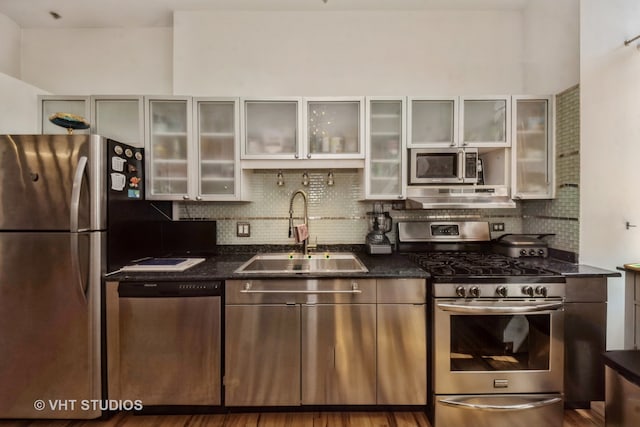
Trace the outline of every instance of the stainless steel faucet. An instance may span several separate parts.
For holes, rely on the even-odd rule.
[[[308,241],[310,237],[309,229],[308,206],[308,201],[307,194],[302,190],[296,190],[292,195],[290,199],[289,210],[289,237],[292,237],[294,233],[293,218],[293,202],[297,195],[301,195],[303,199],[304,207],[304,223],[307,227],[308,234],[307,238],[303,240],[303,254],[306,255],[309,253],[309,248],[315,248],[315,245],[309,245]]]

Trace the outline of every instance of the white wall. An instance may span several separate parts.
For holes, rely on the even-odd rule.
[[[80,95],[97,94],[172,94],[172,30],[168,28],[112,29],[95,28],[97,29],[23,29],[22,34],[22,79],[32,84],[56,94],[76,94]]]
[[[48,93],[40,89],[6,74],[0,73],[0,134],[9,134],[7,133],[19,134],[38,133],[38,125],[37,121],[38,111],[37,95]]]
[[[581,195],[580,262],[613,269],[625,263],[640,261],[640,200],[638,189],[640,181],[640,78],[640,53],[634,45],[625,47],[623,41],[640,33],[640,3],[636,0],[583,0],[581,4],[581,75]],[[608,349],[623,348],[624,279],[609,279]],[[625,229],[626,220],[636,224],[637,228]]]
[[[0,72],[12,76],[16,78],[20,78],[20,43],[21,35],[20,28],[13,20],[0,13]]]
[[[579,14],[580,0],[532,0],[527,2],[523,13],[524,33],[523,63],[524,77],[524,93],[535,94],[555,94],[575,85],[579,80],[580,35]]]
[[[523,40],[522,13],[518,11],[413,10],[409,11],[346,11],[342,12],[270,11],[182,11],[174,13],[174,91],[179,94],[208,95],[339,95],[476,94],[518,93],[523,91],[522,52]]]

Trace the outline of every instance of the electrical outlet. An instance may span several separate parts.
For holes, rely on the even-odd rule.
[[[250,237],[250,224],[246,222],[237,222],[237,237]]]
[[[492,231],[497,232],[501,231],[505,231],[505,224],[503,223],[493,223],[491,224],[492,228]]]

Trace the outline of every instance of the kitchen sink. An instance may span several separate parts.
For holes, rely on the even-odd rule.
[[[322,274],[339,273],[349,273],[368,272],[368,270],[355,254],[349,253],[322,253],[305,255],[297,253],[269,253],[256,255],[237,269],[234,273],[255,274],[274,274],[289,273],[293,274],[304,273],[318,273]]]

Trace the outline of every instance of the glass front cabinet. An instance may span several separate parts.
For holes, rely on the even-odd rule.
[[[237,98],[194,98],[195,136],[198,163],[196,200],[240,200],[240,176],[238,143],[239,139],[239,102]]]
[[[334,97],[332,98],[304,98],[304,122],[306,127],[302,157],[309,159],[364,159],[363,139],[364,133],[364,97]]]
[[[459,146],[478,147],[509,147],[511,143],[510,124],[511,126],[511,96],[493,96],[489,97],[460,97],[459,135],[460,139]]]
[[[241,99],[242,109],[241,117],[242,159],[295,159],[300,158],[302,135],[300,120],[302,116],[302,98],[284,98],[258,99],[254,98],[250,99],[246,98]]]
[[[126,96],[107,95],[103,96],[97,95],[91,97],[91,132],[127,144],[137,147],[144,147],[144,98],[141,96]]]
[[[409,134],[407,144],[409,148],[437,148],[454,147],[458,145],[458,117],[459,105],[457,97],[442,97],[438,98],[422,97],[408,97],[408,132]]]
[[[41,134],[67,134],[68,130],[60,126],[56,125],[49,121],[49,117],[56,113],[68,113],[83,117],[87,122],[91,123],[91,117],[90,96],[72,96],[50,95],[38,95],[38,128]],[[78,129],[73,131],[74,134],[89,134],[91,129]]]
[[[553,124],[553,97],[547,96],[514,96],[512,102],[513,115],[512,174],[512,193],[514,198],[523,199],[548,199],[554,197],[554,151]]]
[[[194,164],[195,158],[191,148],[192,130],[192,101],[190,97],[168,97],[145,97],[146,171],[146,198],[154,200],[190,200],[194,192],[190,179],[190,164]]]
[[[242,145],[242,159],[251,160],[364,159],[364,97],[294,98],[242,99],[241,121]]]
[[[367,156],[365,163],[365,198],[375,200],[403,199],[406,194],[406,137],[405,133],[406,113],[406,102],[404,97],[368,97],[367,102],[366,129]]]

